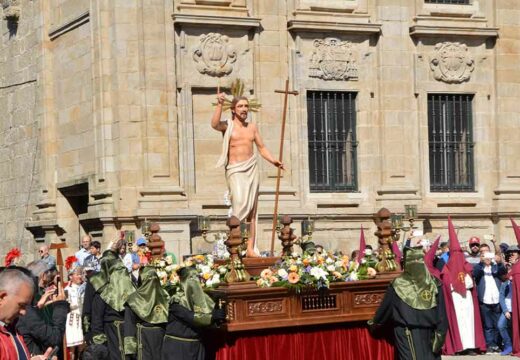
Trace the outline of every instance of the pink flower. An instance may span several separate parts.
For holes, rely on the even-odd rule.
[[[290,282],[288,283],[294,284],[298,283],[299,279],[300,281],[300,277],[297,272],[292,272],[288,274],[288,278],[286,279]]]

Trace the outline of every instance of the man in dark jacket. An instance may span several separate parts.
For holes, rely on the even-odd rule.
[[[43,354],[50,347],[57,347],[62,348],[65,331],[67,314],[69,310],[69,306],[62,285],[60,281],[56,281],[54,286],[57,290],[57,294],[53,296],[54,288],[48,290],[37,303],[37,298],[33,301],[33,305],[26,308],[26,314],[20,318],[17,324],[17,331],[22,335],[27,346],[31,354],[36,355]],[[46,264],[42,265],[40,260],[28,266],[34,275],[38,275],[40,290],[51,285],[42,282],[47,276],[48,269]],[[47,317],[43,310],[49,310]]]
[[[500,352],[499,346],[500,342],[498,327],[498,322],[501,312],[499,301],[499,291],[502,283],[501,278],[507,271],[500,256],[496,256],[490,252],[485,252],[482,256],[481,262],[475,265],[473,269],[473,276],[477,285],[477,291],[481,314],[483,321],[487,350],[488,353],[493,353]]]

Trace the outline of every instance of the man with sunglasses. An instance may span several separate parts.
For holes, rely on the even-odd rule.
[[[42,245],[39,249],[39,253],[41,260],[47,264],[49,269],[51,268],[55,268],[56,266],[56,258],[49,254],[49,247],[46,245]]]
[[[476,266],[475,265],[479,264],[481,260],[480,247],[480,240],[478,237],[474,236],[469,239],[469,249],[466,255],[466,261],[472,265],[474,267]]]

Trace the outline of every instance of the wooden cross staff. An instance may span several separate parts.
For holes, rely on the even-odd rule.
[[[298,91],[289,91],[289,79],[287,79],[285,85],[285,90],[275,90],[275,93],[280,93],[284,94],[284,104],[282,118],[281,136],[280,141],[279,156],[279,160],[281,164],[283,160],[283,146],[285,130],[286,117],[287,113],[288,99],[288,94],[294,95],[298,95]],[[278,209],[279,193],[281,174],[281,169],[282,168],[278,167],[277,174],[277,178],[275,196],[275,201],[273,218],[272,233],[270,253],[274,257],[274,248],[275,234],[277,222]]]
[[[64,263],[62,254],[60,250],[68,247],[66,243],[51,243],[49,249],[53,250],[57,250],[56,262],[58,270],[59,271],[62,283],[64,282],[63,275],[63,269]]]
[[[60,280],[63,286],[65,282],[65,280],[63,276],[63,268],[64,264],[63,257],[61,251],[63,249],[68,247],[66,243],[51,243],[49,249],[53,250],[54,248],[57,252],[56,257],[56,263],[60,277]],[[63,340],[63,358],[66,358],[67,347],[66,344],[66,339],[64,335]]]

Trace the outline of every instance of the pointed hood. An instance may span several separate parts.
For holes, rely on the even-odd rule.
[[[510,218],[514,232],[518,245],[520,245],[520,229],[519,227],[516,223],[513,218]]]
[[[357,263],[361,263],[361,260],[365,257],[366,243],[364,233],[363,226],[361,226],[360,238],[359,243],[359,252],[356,261]]]
[[[465,276],[467,272],[465,265],[466,262],[464,254],[462,250],[456,233],[450,217],[448,217],[449,246],[450,252],[450,256],[445,268],[448,274],[450,283],[455,291],[465,298],[466,293]]]
[[[438,248],[441,236],[439,235],[434,242],[428,251],[425,255],[424,260],[425,264],[432,275],[438,279],[440,279],[440,271],[434,266],[434,262],[436,251]]]
[[[392,282],[392,286],[400,299],[414,309],[420,310],[431,309],[437,305],[436,296],[438,291],[436,282],[424,262],[424,255],[422,247],[408,248],[405,252],[404,271]]]

